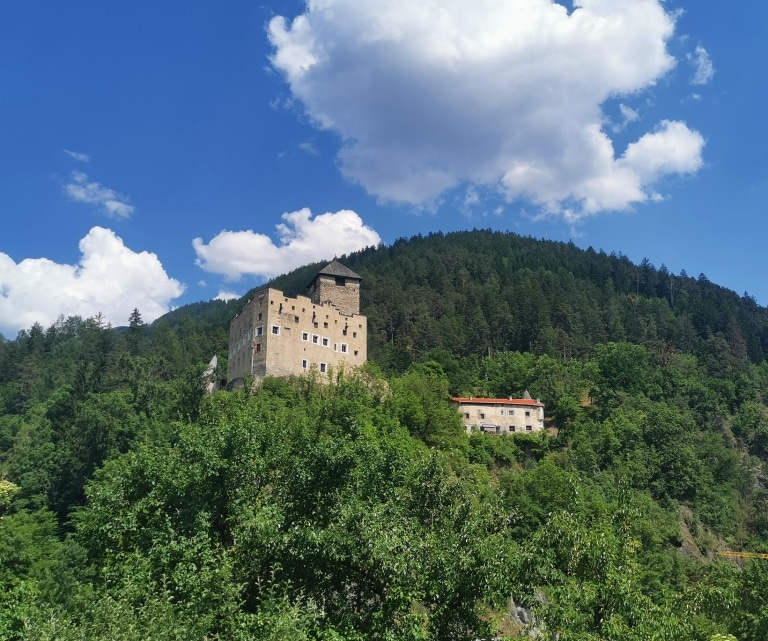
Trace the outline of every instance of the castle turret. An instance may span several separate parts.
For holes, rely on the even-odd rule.
[[[359,314],[360,306],[360,286],[362,278],[357,274],[334,259],[334,260],[319,271],[308,287],[310,300],[315,304],[332,304],[342,315],[349,316]]]

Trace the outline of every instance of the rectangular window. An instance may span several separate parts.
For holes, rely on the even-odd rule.
[[[339,344],[335,343],[334,342],[333,347],[334,352],[337,352],[338,350],[338,345]]]
[[[479,413],[479,418],[481,419],[485,419],[485,413],[481,413],[483,412]]]
[[[358,350],[354,350],[354,355],[357,356],[358,354]]]
[[[328,322],[324,322],[323,324],[324,328],[328,328]]]
[[[322,373],[326,373],[327,371],[327,364],[321,362],[319,365],[319,371]]]
[[[271,333],[274,335],[279,335],[280,333],[280,327],[276,325],[273,325],[271,328]]]
[[[302,332],[302,340],[308,342],[309,340],[309,336],[308,332]]]
[[[468,413],[464,413],[464,417],[465,419],[469,419],[470,418],[470,414],[467,412]]]
[[[347,334],[347,327],[345,327],[342,332],[345,337]]]
[[[298,324],[300,319],[299,320],[299,316],[295,316],[294,318],[294,322]]]
[[[306,359],[303,359],[302,362],[302,369],[307,369],[308,367],[308,363]]]
[[[262,320],[262,313],[258,313],[257,320]]]
[[[504,416],[504,409],[501,409],[500,411],[500,415],[503,416]]]
[[[254,347],[254,353],[256,354],[260,353],[261,349],[261,343],[256,343]]]
[[[255,328],[255,335],[258,336],[264,335],[263,334],[263,327],[261,326]]]
[[[322,340],[322,344],[324,347],[328,347],[329,345],[329,339],[325,337],[323,337]]]
[[[357,336],[357,332],[353,332],[353,338],[356,338]]]
[[[313,323],[314,328],[318,328],[318,323],[316,322]]]
[[[525,427],[526,431],[532,431],[532,426],[530,425],[526,425]]]
[[[335,279],[335,284],[338,286],[345,286],[345,279],[344,277],[336,276]]]
[[[530,411],[526,411],[525,414],[526,417],[530,417]]]
[[[515,426],[513,425],[514,426],[510,426],[509,431],[514,433],[516,430]]]
[[[341,352],[343,353],[347,353],[348,351],[348,344],[344,343],[341,343]]]
[[[314,334],[312,336],[312,343],[317,344],[319,343],[319,336]]]

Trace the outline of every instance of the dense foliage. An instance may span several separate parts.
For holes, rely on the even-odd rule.
[[[369,317],[369,365],[358,371],[333,372],[331,378],[267,379],[253,390],[204,394],[202,382],[211,355],[226,360],[227,324],[238,304],[217,302],[183,308],[147,327],[136,309],[123,329],[113,330],[100,318],[62,318],[47,329],[37,324],[0,348],[0,639],[491,639],[536,636],[566,640],[762,640],[768,637],[768,560],[732,561],[716,556],[721,549],[765,551],[768,546],[768,336],[765,309],[714,284],[601,253],[505,234],[474,232],[415,239],[345,257],[344,262],[364,277],[363,310]],[[465,433],[449,395],[521,395],[526,389],[546,403],[547,434],[498,437]],[[317,266],[308,266],[273,283],[289,293],[300,293]]]

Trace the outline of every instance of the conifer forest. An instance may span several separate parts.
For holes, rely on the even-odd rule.
[[[287,379],[268,378],[239,390],[205,392],[205,369],[214,354],[226,373],[229,323],[247,299],[190,304],[147,324],[138,308],[116,328],[101,316],[60,318],[48,327],[37,324],[0,343],[0,640],[263,640],[382,641],[538,639],[568,641],[764,641],[768,636],[768,549],[768,309],[707,279],[573,245],[486,230],[407,238],[338,258],[361,277],[361,313],[368,317],[368,363],[361,368]],[[450,397],[520,397],[527,391],[545,404],[545,432],[504,436],[466,433]],[[269,285],[295,297],[321,266],[315,263],[278,278]]]

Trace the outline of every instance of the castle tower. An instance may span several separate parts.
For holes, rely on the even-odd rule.
[[[359,313],[360,303],[360,285],[362,278],[354,272],[334,259],[334,260],[319,271],[308,287],[310,299],[315,305],[332,304],[343,316],[351,316]]]

